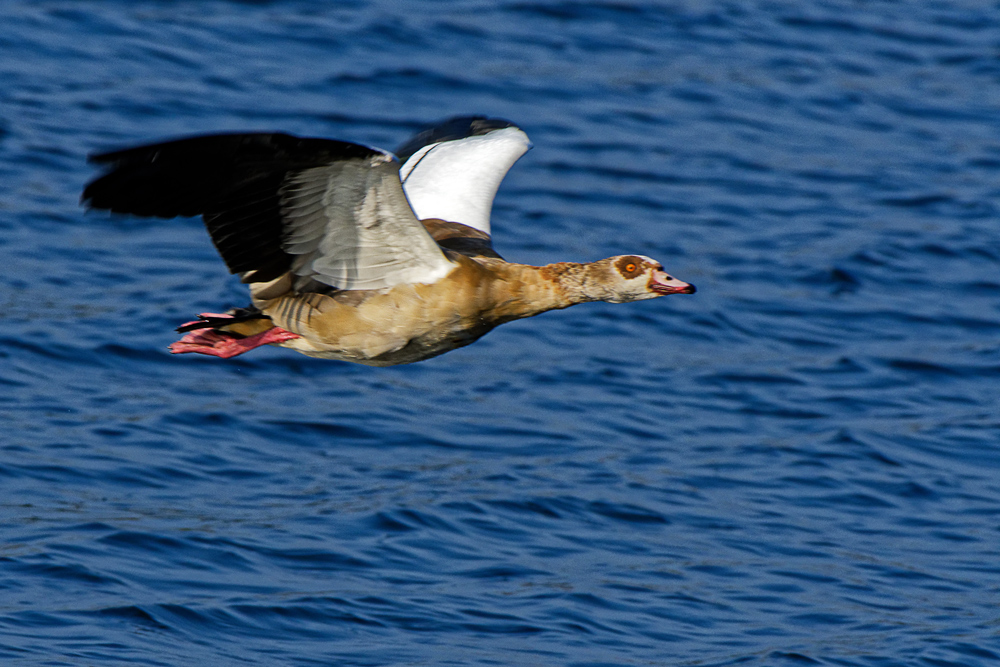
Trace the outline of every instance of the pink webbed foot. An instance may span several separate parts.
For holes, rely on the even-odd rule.
[[[209,329],[200,329],[189,332],[180,340],[168,346],[172,354],[197,353],[228,359],[260,346],[292,340],[301,336],[278,327],[274,327],[268,330],[252,336],[240,338],[228,333]]]

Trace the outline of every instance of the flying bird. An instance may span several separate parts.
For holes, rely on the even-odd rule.
[[[86,186],[81,201],[90,208],[143,217],[201,216],[227,268],[249,286],[252,305],[222,313],[206,313],[176,329],[185,335],[169,347],[173,353],[198,353],[229,359],[262,345],[276,345],[316,357],[381,366],[418,362],[472,343],[500,324],[585,302],[598,301],[621,303],[695,292],[695,286],[668,275],[660,262],[643,255],[621,255],[589,263],[560,262],[540,267],[506,261],[493,249],[490,226],[491,205],[504,175],[531,146],[526,133],[508,121],[477,116],[453,118],[414,136],[394,153],[358,144],[279,133],[243,133],[203,135],[92,155],[89,160],[106,170]]]

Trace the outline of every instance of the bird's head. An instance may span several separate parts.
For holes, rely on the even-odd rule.
[[[590,277],[593,284],[588,287],[598,292],[595,296],[600,300],[615,303],[622,303],[647,299],[673,294],[693,294],[696,290],[695,286],[677,279],[665,271],[661,263],[651,258],[640,255],[621,255],[602,260],[591,265]]]

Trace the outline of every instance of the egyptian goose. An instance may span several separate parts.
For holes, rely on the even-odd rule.
[[[629,302],[673,294],[693,294],[694,286],[669,276],[659,262],[642,255],[617,256],[590,263],[562,262],[539,267],[507,262],[492,249],[489,210],[500,183],[509,168],[532,146],[524,132],[510,122],[482,117],[453,118],[412,138],[394,154],[358,144],[273,133],[205,135],[93,155],[90,160],[109,169],[86,186],[81,200],[91,208],[148,217],[201,216],[228,269],[249,286],[253,305],[221,314],[206,313],[177,329],[186,335],[169,349],[175,353],[193,352],[228,358],[268,343],[312,356],[379,366],[413,363],[470,344],[500,324],[589,301]]]

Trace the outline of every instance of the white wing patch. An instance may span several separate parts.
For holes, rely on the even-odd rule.
[[[344,161],[302,171],[290,177],[281,189],[281,211],[285,222],[282,249],[293,256],[292,273],[346,290],[378,289],[406,283],[433,283],[448,274],[456,265],[448,260],[412,212],[401,187],[397,162],[389,153],[374,158]]]
[[[435,218],[464,224],[489,234],[492,203],[501,182],[509,169],[531,146],[526,134],[515,126],[492,131],[487,134],[433,144],[423,147],[406,161],[399,174],[409,204],[418,219],[423,220]]]

